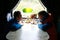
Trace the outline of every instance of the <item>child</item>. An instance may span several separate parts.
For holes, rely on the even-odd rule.
[[[19,11],[15,11],[14,14],[14,18],[9,21],[9,26],[10,30],[14,31],[21,28],[22,26],[23,25],[19,24],[19,20],[20,22],[22,18],[21,12]]]
[[[37,14],[32,14],[30,17],[32,25],[33,24],[37,24],[36,20],[37,18]]]
[[[44,11],[42,11],[38,13],[38,15],[39,19],[42,24],[38,24],[38,27],[44,31],[48,32],[49,36],[50,36],[49,40],[57,40],[56,31],[53,21],[52,15],[51,15]]]

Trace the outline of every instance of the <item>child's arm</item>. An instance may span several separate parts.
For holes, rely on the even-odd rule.
[[[50,23],[46,23],[44,24],[38,24],[38,27],[43,30],[45,31],[49,29],[50,28],[52,24]]]
[[[15,31],[21,28],[23,25],[14,23],[14,24],[11,25],[11,31]]]

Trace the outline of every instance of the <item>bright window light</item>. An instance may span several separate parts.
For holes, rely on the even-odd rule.
[[[19,5],[15,5],[17,6],[13,9],[13,14],[15,10],[16,11],[20,11],[22,15],[22,17],[27,17],[31,15],[32,14],[36,14],[40,11],[44,11],[42,10],[47,11],[46,7],[42,4],[41,0],[20,0],[18,4]]]

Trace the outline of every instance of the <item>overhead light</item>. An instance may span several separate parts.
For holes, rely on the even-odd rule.
[[[23,11],[25,13],[30,13],[34,10],[31,8],[24,8]]]

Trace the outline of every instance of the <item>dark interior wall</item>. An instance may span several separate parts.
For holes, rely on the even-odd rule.
[[[3,22],[6,20],[6,16],[9,11],[16,5],[19,0],[0,0],[0,23],[3,24],[1,22],[5,23]]]
[[[8,28],[7,25],[7,23],[6,16],[9,11],[13,9],[11,8],[14,8],[16,4],[17,4],[19,0],[0,0],[0,40],[5,40],[6,38],[5,37],[8,32],[9,32],[7,28]]]
[[[6,16],[7,12],[8,12],[17,4],[18,0],[0,0],[0,5],[1,3],[0,7],[1,6],[0,8],[1,12],[0,10],[1,15],[0,13],[1,17],[2,17]]]
[[[60,6],[59,5],[60,1],[58,0],[41,0],[43,4],[47,7],[48,11],[53,13],[53,14],[57,16],[58,15],[60,14],[58,13],[59,11]]]
[[[59,11],[60,5],[59,6],[60,2],[59,0],[41,0],[43,3],[47,8],[49,12],[51,12],[56,15],[59,15]]]

